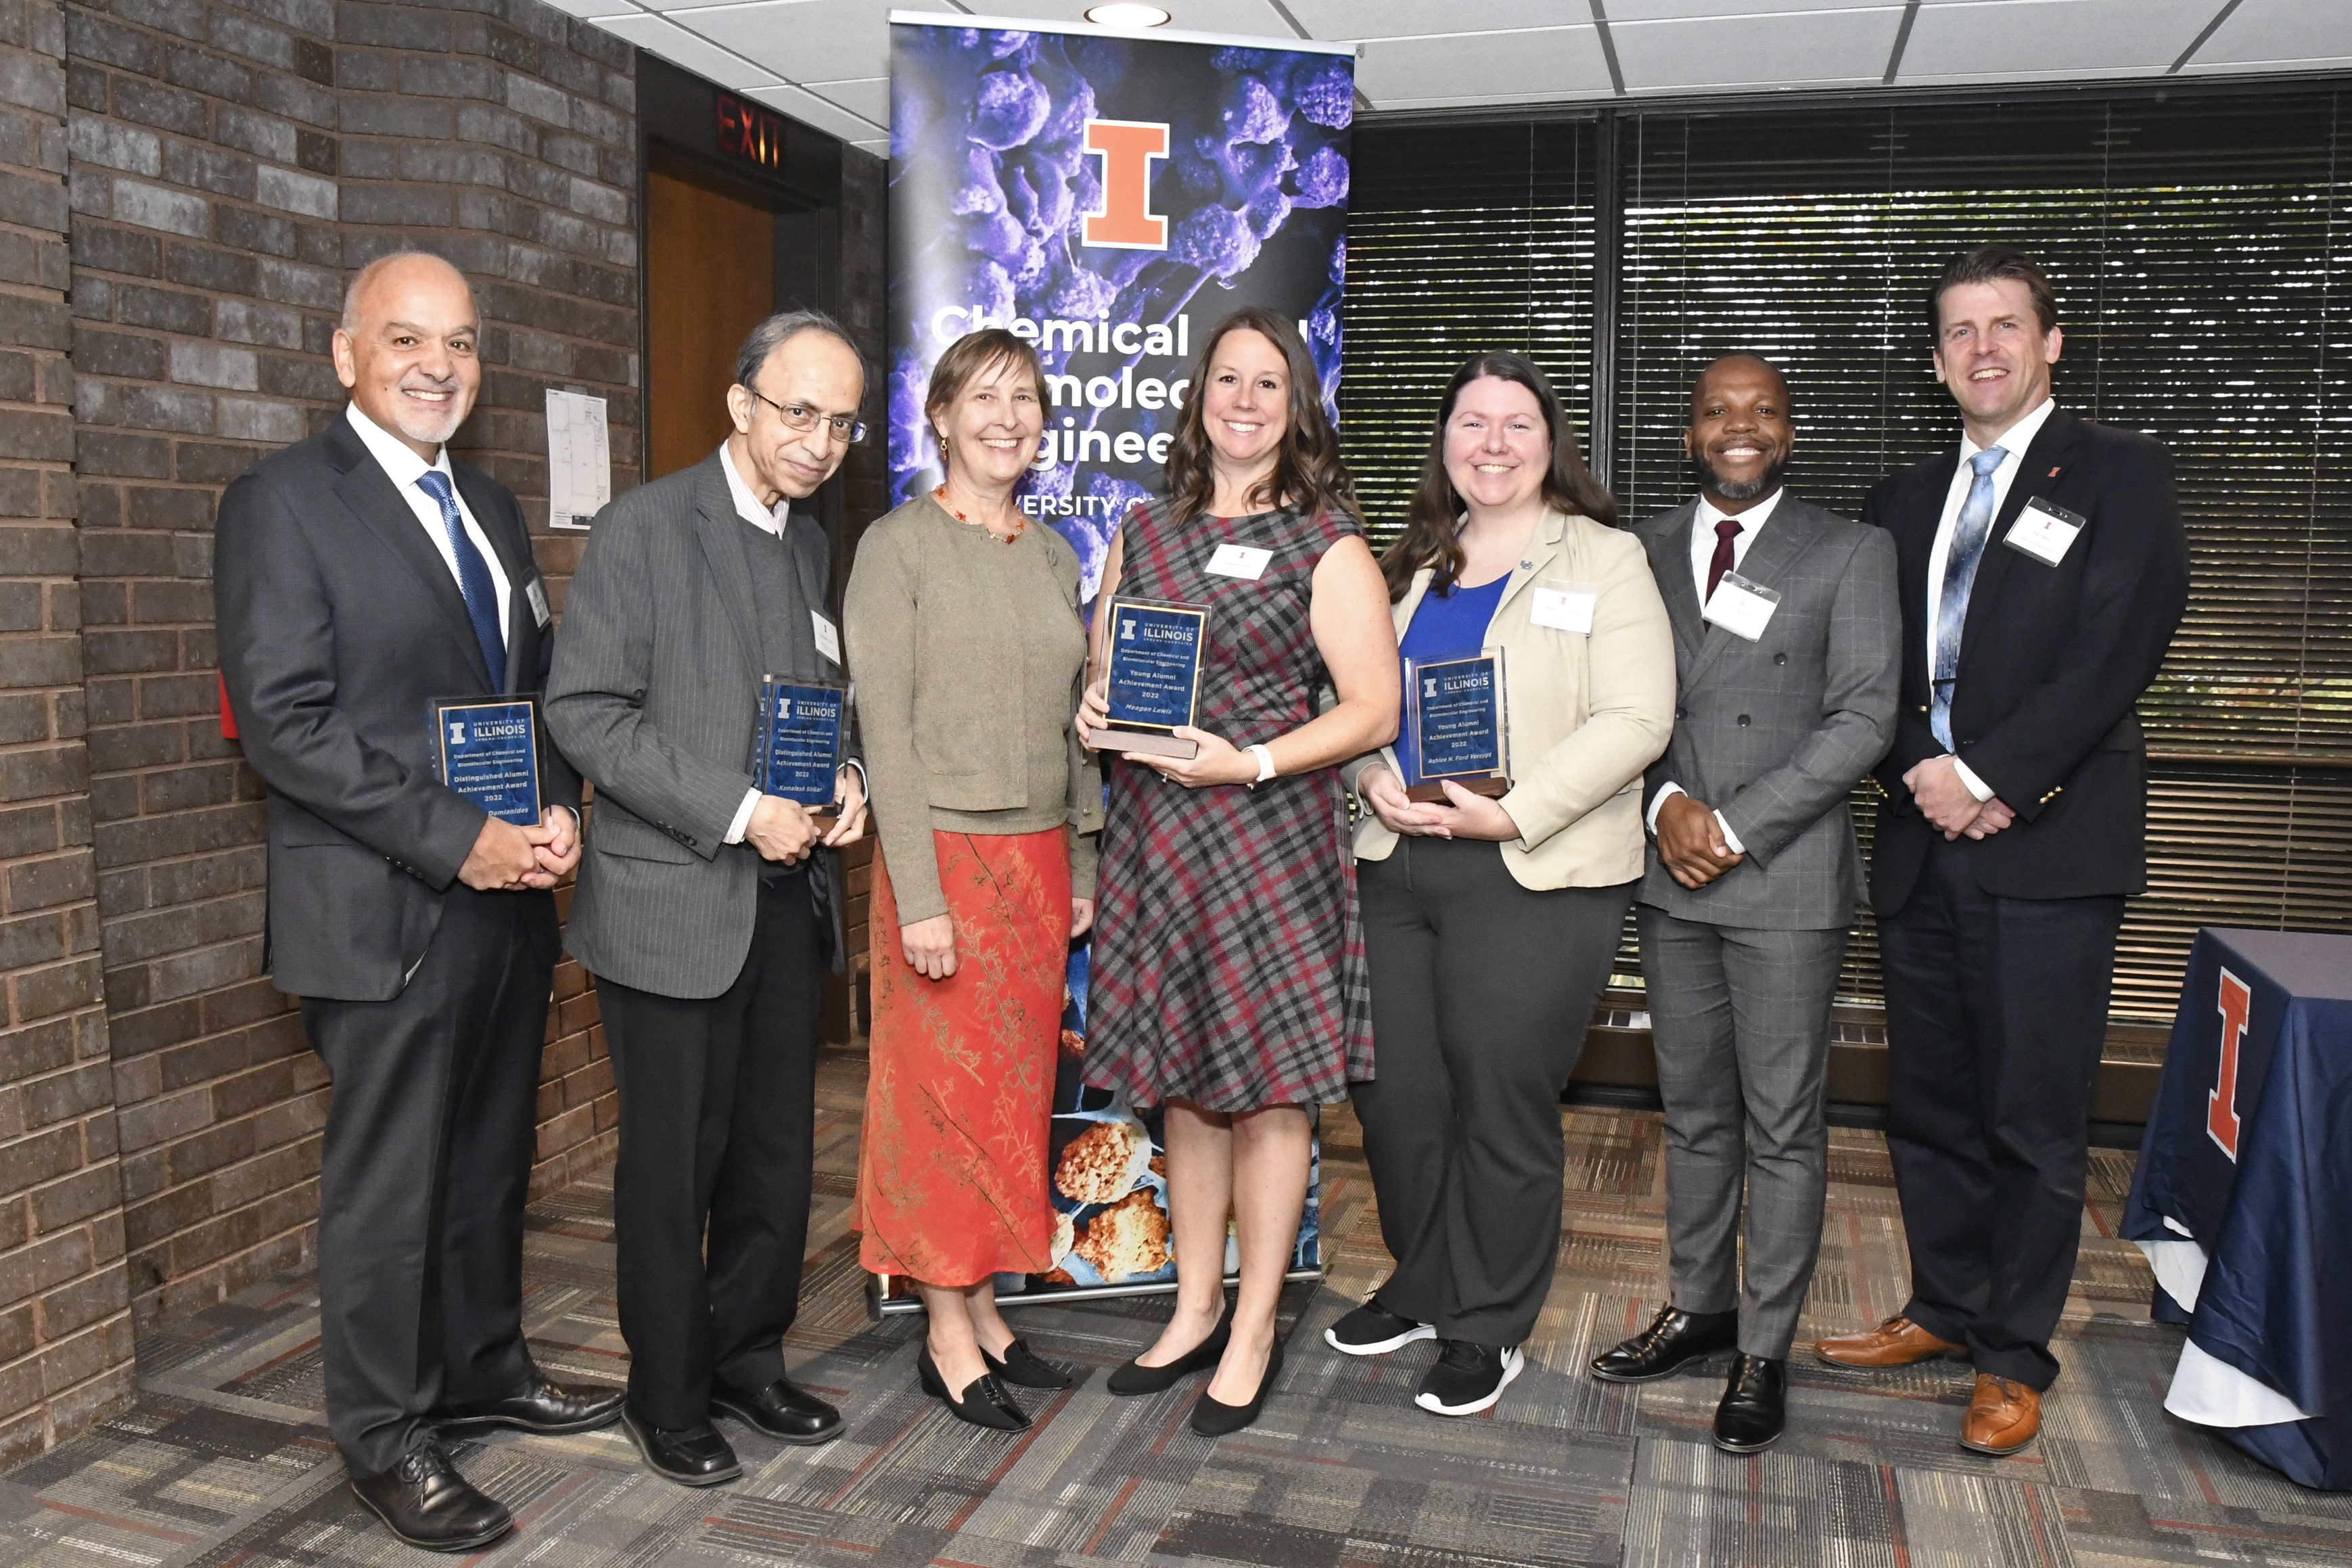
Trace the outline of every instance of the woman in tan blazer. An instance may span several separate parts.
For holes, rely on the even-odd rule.
[[[1416,660],[1503,648],[1511,786],[1496,799],[1446,781],[1443,803],[1409,800],[1412,733],[1349,768],[1363,812],[1355,840],[1379,1056],[1377,1078],[1351,1085],[1394,1272],[1367,1302],[1325,1332],[1328,1344],[1351,1355],[1381,1354],[1426,1337],[1442,1342],[1414,1403],[1439,1415],[1487,1410],[1522,1367],[1521,1351],[1549,1287],[1559,1248],[1564,1152],[1558,1109],[1643,868],[1643,771],[1668,744],[1676,686],[1669,619],[1638,540],[1613,528],[1615,503],[1585,469],[1558,398],[1538,367],[1518,353],[1483,353],[1463,366],[1443,395],[1426,468],[1402,534],[1382,559],[1402,658]]]

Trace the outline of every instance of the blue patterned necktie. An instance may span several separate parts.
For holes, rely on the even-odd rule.
[[[503,692],[505,681],[506,649],[499,617],[497,591],[488,565],[464,525],[449,478],[436,470],[428,470],[415,481],[438,505],[456,561],[462,595],[490,674],[491,689]]]
[[[1997,447],[1983,450],[1970,460],[1974,478],[1952,534],[1942,582],[1937,625],[1930,730],[1948,751],[1955,751],[1950,730],[1950,708],[1969,597],[1994,515],[1994,475],[2007,453]]]

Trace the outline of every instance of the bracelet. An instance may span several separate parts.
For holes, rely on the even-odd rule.
[[[1263,743],[1256,743],[1244,748],[1257,758],[1258,771],[1256,778],[1253,784],[1267,782],[1276,776],[1276,766],[1268,746]]]

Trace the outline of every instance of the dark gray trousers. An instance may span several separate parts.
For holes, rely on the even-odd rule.
[[[303,1028],[333,1080],[320,1174],[319,1268],[321,1337],[330,1431],[355,1478],[382,1473],[425,1436],[425,1417],[436,1408],[482,1406],[529,1387],[534,1373],[520,1328],[523,1212],[534,1145],[539,1074],[556,944],[554,903],[548,893],[478,892],[453,885],[429,947],[399,996],[381,1003],[303,999]]]
[[[1666,1134],[1670,1273],[1673,1304],[1693,1313],[1739,1310],[1739,1349],[1751,1356],[1786,1359],[1818,1259],[1826,1189],[1825,1085],[1832,1004],[1846,934],[1843,930],[1756,930],[1687,921],[1644,904],[1637,916]],[[1741,1288],[1739,1243],[1745,1189],[1745,1289]]]
[[[1517,884],[1492,843],[1404,837],[1388,860],[1358,865],[1371,990],[1377,1078],[1349,1086],[1364,1135],[1384,1241],[1398,1265],[1376,1296],[1387,1311],[1435,1325],[1439,1336],[1496,1347],[1517,1346],[1530,1336],[1551,1283],[1560,1242],[1564,1161],[1559,1098],[1579,1058],[1593,1007],[1607,979],[1636,884],[1535,892]]]

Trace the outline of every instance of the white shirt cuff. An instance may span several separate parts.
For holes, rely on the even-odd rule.
[[[743,843],[751,818],[761,796],[761,792],[755,788],[748,791],[728,829],[724,842],[730,845]]]
[[[1727,847],[1734,853],[1744,856],[1746,852],[1745,847],[1733,832],[1721,811],[1717,810],[1713,814]]]
[[[1959,779],[1978,802],[1981,803],[1992,800],[1996,792],[1985,783],[1958,757],[1954,756],[1955,770]]]
[[[1685,793],[1679,784],[1670,781],[1661,786],[1654,797],[1645,817],[1645,826],[1648,833],[1654,838],[1657,830],[1656,826],[1658,815],[1663,806],[1671,796]]]
[[[843,766],[854,771],[857,777],[861,798],[870,799],[870,791],[867,775],[861,760],[854,757],[845,759]]]

